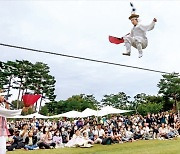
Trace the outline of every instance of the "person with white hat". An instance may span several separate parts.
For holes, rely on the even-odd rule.
[[[138,16],[135,12],[135,7],[134,9],[132,2],[131,5],[133,7],[131,15],[129,18],[130,21],[131,19],[131,23],[134,25],[130,33],[127,35],[123,37],[126,48],[126,52],[122,54],[125,55],[130,56],[131,52],[131,46],[136,47],[134,48],[138,49],[139,54],[139,58],[141,58],[143,55],[143,51],[141,50],[146,48],[148,44],[148,40],[146,36],[146,32],[152,30],[154,28],[155,24],[156,21],[157,23],[157,19],[155,17],[153,20],[151,23],[151,24],[144,26],[146,25],[141,25],[139,22],[139,14]]]

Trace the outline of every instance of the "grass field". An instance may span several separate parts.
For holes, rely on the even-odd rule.
[[[22,149],[20,150],[16,150],[11,152],[7,152],[7,154],[180,154],[180,138],[171,140],[150,140],[146,141],[146,140],[137,141],[130,143],[117,144],[109,145],[94,145],[94,147],[90,148],[68,148],[54,149],[40,150],[26,151]]]

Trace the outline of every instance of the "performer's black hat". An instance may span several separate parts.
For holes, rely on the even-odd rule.
[[[129,16],[129,20],[131,20],[133,18],[139,18],[139,15],[135,14],[131,14],[131,16]]]
[[[136,14],[136,9],[133,4],[133,3],[130,2],[130,6],[132,7],[131,16],[129,18],[130,21],[132,18],[136,18],[136,19],[140,16]]]

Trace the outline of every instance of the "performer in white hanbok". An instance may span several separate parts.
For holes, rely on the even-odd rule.
[[[6,117],[11,117],[16,115],[20,115],[22,110],[9,110],[9,106],[8,102],[5,101],[4,96],[3,97],[0,93],[0,154],[6,154],[6,138],[9,134],[8,127],[7,129],[7,124]]]
[[[155,24],[156,21],[157,23],[157,19],[155,17],[153,20],[149,25],[146,25],[146,26],[139,23],[139,15],[136,14],[135,11],[136,10],[131,2],[132,11],[131,16],[130,15],[129,19],[133,25],[133,27],[130,33],[127,35],[123,37],[126,48],[126,52],[122,54],[125,55],[130,56],[131,52],[131,46],[135,47],[138,51],[139,53],[139,57],[140,59],[143,55],[143,53],[142,49],[144,49],[146,48],[148,44],[148,40],[146,36],[146,32],[152,30],[154,28]]]

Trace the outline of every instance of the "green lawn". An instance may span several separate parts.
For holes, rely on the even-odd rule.
[[[180,138],[176,139],[170,140],[151,140],[147,141],[145,140],[137,141],[130,143],[117,144],[109,145],[94,145],[94,147],[90,148],[64,148],[58,149],[42,150],[26,151],[22,149],[23,150],[18,150],[11,152],[7,152],[7,154],[180,154]]]

